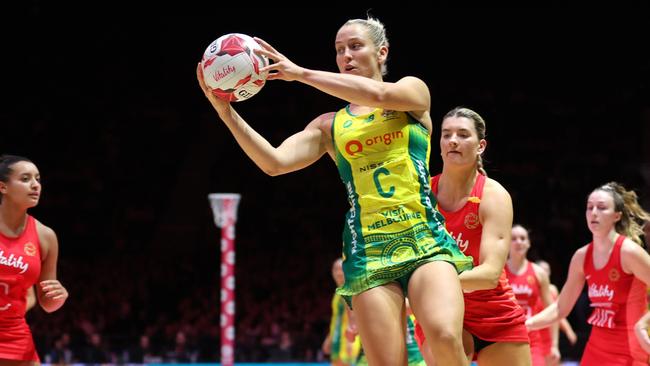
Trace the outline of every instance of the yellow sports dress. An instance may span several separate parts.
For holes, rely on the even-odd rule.
[[[362,115],[353,115],[348,106],[336,113],[332,126],[332,134],[336,155],[336,163],[351,206],[346,216],[343,235],[343,268],[346,282],[336,291],[349,301],[352,296],[374,287],[398,280],[406,293],[408,278],[417,267],[430,261],[443,260],[452,263],[459,273],[472,267],[472,258],[464,255],[445,228],[443,216],[435,209],[437,202],[431,191],[429,170],[430,140],[428,130],[407,113],[381,109]]]
[[[334,294],[331,304],[332,309],[332,313],[329,332],[331,343],[330,358],[331,362],[340,361],[350,365],[354,363],[358,356],[360,350],[361,344],[358,334],[353,342],[348,341],[345,334],[348,327],[349,321],[344,300],[340,295]]]

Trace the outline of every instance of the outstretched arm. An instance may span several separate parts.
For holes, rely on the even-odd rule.
[[[575,304],[584,286],[585,278],[583,268],[586,246],[579,249],[572,258],[567,279],[556,301],[549,306],[526,321],[526,325],[529,330],[535,330],[547,327],[552,323],[558,321],[568,315]]]
[[[496,288],[507,259],[510,243],[510,239],[513,216],[512,202],[509,194],[500,184],[491,179],[487,179],[479,209],[479,218],[483,226],[480,249],[479,265],[468,271],[462,272],[459,276],[462,288],[466,290],[482,290]]]
[[[303,130],[291,136],[276,148],[257,132],[234,110],[230,104],[214,96],[203,80],[200,63],[197,67],[197,78],[200,86],[205,95],[217,112],[234,137],[239,145],[253,162],[266,173],[273,176],[283,174],[301,169],[311,164],[320,158],[326,151],[327,137],[320,126],[327,123],[334,117],[334,113],[326,113],[316,118]]]
[[[562,318],[559,322],[559,329],[564,333],[568,340],[571,345],[575,345],[577,341],[577,336],[570,323],[566,318]],[[549,287],[551,295],[553,299],[557,299],[559,292],[556,286],[551,283]],[[559,331],[556,337],[558,338],[553,338],[555,343],[553,344],[558,344],[559,338]]]
[[[429,89],[423,81],[414,77],[406,77],[394,83],[380,81],[363,76],[306,69],[297,65],[260,38],[254,38],[262,46],[262,50],[257,51],[275,62],[263,68],[260,72],[269,71],[268,80],[298,81],[311,86],[329,94],[357,105],[371,106],[400,111],[417,111],[421,112],[430,110],[430,96]]]

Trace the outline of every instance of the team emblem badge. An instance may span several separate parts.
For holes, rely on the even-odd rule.
[[[464,224],[467,229],[473,229],[477,228],[480,222],[479,219],[478,215],[474,213],[470,213],[465,216],[464,220]]]
[[[26,255],[30,256],[34,256],[36,253],[36,247],[33,243],[29,242],[26,242],[24,246],[24,251]]]

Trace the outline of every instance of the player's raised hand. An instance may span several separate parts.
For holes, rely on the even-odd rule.
[[[297,65],[265,41],[257,37],[253,38],[261,45],[262,49],[253,51],[269,58],[274,62],[259,70],[261,73],[265,72],[269,72],[267,80],[276,80],[276,79],[288,81],[292,81],[301,79],[305,69]]]

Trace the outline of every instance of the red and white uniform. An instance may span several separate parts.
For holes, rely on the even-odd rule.
[[[547,327],[548,328],[539,329],[543,353],[546,357],[551,354],[551,350],[553,343],[552,339],[551,328]],[[539,312],[544,309],[543,301],[540,296],[537,306],[539,310],[536,312]],[[551,294],[552,300],[553,301],[557,300],[557,295]]]
[[[648,365],[649,357],[641,348],[634,333],[634,325],[647,310],[646,285],[632,275],[624,272],[621,265],[621,247],[625,237],[620,235],[615,243],[607,263],[602,269],[596,269],[593,264],[593,242],[588,245],[583,267],[588,287],[588,293],[593,311],[587,322],[592,325],[591,334],[581,360],[581,365],[634,366]]]
[[[8,237],[0,233],[0,359],[21,360],[28,360],[39,361],[35,348],[31,332],[25,320],[27,290],[38,281],[41,269],[41,253],[39,240],[36,227],[36,221],[33,217],[28,215],[25,228],[20,236],[15,238]]]
[[[543,306],[539,306],[541,300],[540,285],[531,262],[528,261],[524,272],[520,274],[516,274],[510,271],[507,265],[505,268],[506,275],[516,297],[518,303],[525,312],[526,319],[542,310]],[[533,366],[545,365],[545,352],[540,329],[528,333],[530,340],[530,344],[532,359]]]
[[[498,284],[494,289],[473,291],[464,294],[465,310],[463,327],[471,334],[483,340],[493,342],[528,342],[529,338],[525,326],[525,314],[515,300],[515,296],[507,280],[505,273],[502,271]],[[479,219],[479,208],[486,179],[484,175],[479,174],[466,204],[460,209],[454,212],[448,212],[440,207],[436,207],[444,216],[447,229],[456,241],[459,247],[464,254],[472,256],[474,266],[479,266],[479,260],[482,231],[482,226]],[[440,174],[432,178],[431,183],[433,193],[437,196]],[[424,341],[424,335],[418,324],[416,331],[417,337]]]

